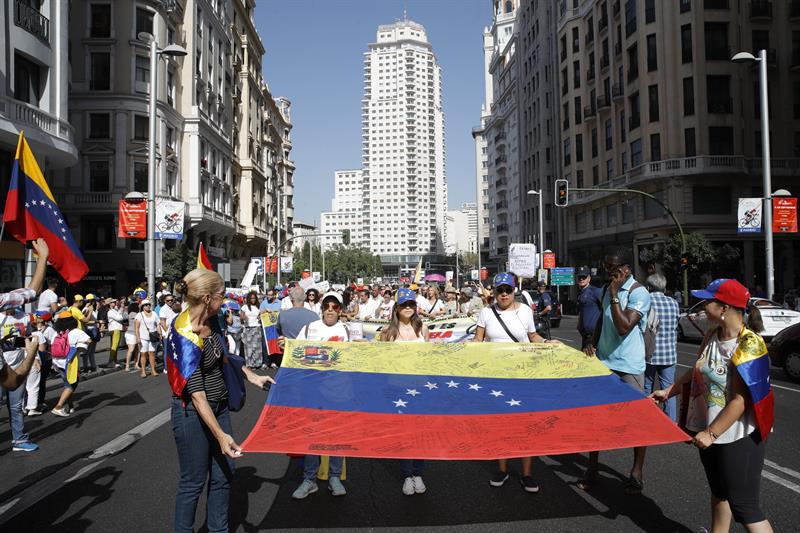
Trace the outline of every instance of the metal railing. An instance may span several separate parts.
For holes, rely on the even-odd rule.
[[[52,136],[60,138],[72,144],[73,140],[74,131],[71,125],[67,122],[50,113],[30,104],[0,95],[0,116],[5,116],[11,121],[23,125],[32,126]]]
[[[15,0],[14,19],[15,25],[22,28],[46,43],[49,43],[49,19],[44,16],[37,10],[32,7],[22,0]]]

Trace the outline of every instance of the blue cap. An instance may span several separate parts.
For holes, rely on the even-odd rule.
[[[494,288],[498,287],[502,285],[507,285],[515,289],[515,283],[513,274],[507,272],[503,272],[497,274],[494,279]]]
[[[228,301],[224,304],[228,310],[234,311],[238,311],[241,309],[239,304],[235,301],[231,300],[232,301]]]
[[[410,301],[416,302],[416,294],[413,290],[406,288],[399,288],[396,295],[396,301],[397,305],[401,305]]]

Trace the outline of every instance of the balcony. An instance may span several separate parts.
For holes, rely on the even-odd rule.
[[[629,117],[629,131],[631,131],[639,127],[641,122],[641,117],[639,113],[636,113]]]
[[[729,114],[733,112],[733,101],[731,97],[727,96],[713,96],[708,102],[708,113],[713,114]]]
[[[41,156],[47,156],[52,162],[55,168],[70,166],[77,162],[77,150],[74,144],[74,129],[66,120],[61,120],[57,116],[30,104],[4,96],[0,96],[0,140],[16,146],[19,130],[24,130],[27,138],[34,146],[34,151]],[[37,148],[45,152],[39,153]]]
[[[587,106],[583,108],[584,118],[587,121],[596,119],[597,110],[596,110],[595,106]]]
[[[504,232],[508,232],[509,229],[509,225],[507,224],[500,224],[498,225],[497,225],[496,229],[498,233]]]
[[[15,0],[15,4],[14,17],[15,25],[25,30],[49,45],[49,20],[45,17],[37,10],[31,7],[23,0]]]
[[[600,109],[609,108],[611,105],[611,100],[609,95],[607,94],[602,94],[597,97],[597,108]]]
[[[615,57],[617,57],[621,56],[622,52],[622,43],[618,41],[618,42],[615,43],[614,48],[614,53]]]
[[[758,1],[754,1],[750,3],[750,18],[753,20],[768,20],[772,18],[772,2],[762,0]]]
[[[601,33],[607,29],[609,22],[608,15],[604,12],[603,16],[600,18],[598,23],[599,27],[599,32]]]
[[[601,69],[605,69],[609,67],[610,63],[610,57],[608,56],[601,56],[600,63]]]
[[[503,155],[499,155],[495,160],[495,166],[505,166],[507,161],[507,157]]]
[[[508,202],[505,200],[498,202],[495,205],[497,211],[506,210],[508,209]]]

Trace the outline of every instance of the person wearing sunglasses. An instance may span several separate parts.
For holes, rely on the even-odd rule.
[[[496,275],[494,279],[494,289],[495,303],[482,309],[478,317],[474,342],[559,342],[546,340],[537,333],[532,310],[529,306],[516,302],[514,297],[516,282],[514,274],[507,272],[503,272]],[[539,491],[539,487],[532,476],[532,457],[522,457],[522,476],[519,481],[526,492],[535,493]],[[500,487],[509,479],[507,459],[499,459],[498,464],[498,470],[489,482],[492,487]]]
[[[161,336],[159,332],[158,317],[152,309],[152,305],[150,300],[143,300],[140,305],[140,312],[136,315],[135,322],[135,332],[140,351],[139,363],[140,377],[145,379],[147,375],[146,371],[148,360],[150,364],[150,376],[158,376],[155,359],[155,347]]]
[[[381,330],[380,341],[385,342],[427,342],[429,338],[428,328],[422,321],[417,311],[416,294],[409,289],[402,288],[397,291],[396,301],[389,324]],[[426,487],[421,476],[424,468],[424,460],[418,459],[402,459],[401,465],[404,481],[402,488],[402,493],[408,496],[426,492]]]
[[[343,297],[335,291],[329,291],[322,297],[322,318],[307,325],[302,329],[297,337],[298,340],[304,340],[338,342],[351,340],[348,328],[340,320],[343,304]],[[304,499],[311,494],[317,492],[318,488],[316,480],[321,460],[320,456],[314,455],[306,455],[304,461],[303,480],[291,496],[295,499]],[[328,485],[329,489],[334,496],[343,496],[347,493],[341,481],[342,466],[344,458],[331,456],[329,460],[329,474]]]

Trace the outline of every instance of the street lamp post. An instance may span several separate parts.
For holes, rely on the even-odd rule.
[[[278,227],[277,240],[279,244],[277,251],[276,281],[276,285],[281,285],[281,256],[282,244],[281,240],[282,214],[284,214],[286,209],[285,202],[281,208],[281,203],[286,197],[291,196],[289,193],[283,193],[279,193],[278,206]],[[277,189],[282,190],[284,186],[281,186]]]
[[[527,191],[527,195],[537,195],[539,204],[538,208],[539,228],[538,247],[540,256],[543,261],[543,253],[545,249],[544,241],[543,218],[543,193],[541,189],[539,190],[531,190]]]
[[[770,143],[768,102],[768,78],[767,73],[768,69],[767,50],[761,49],[758,58],[747,52],[736,53],[731,60],[735,63],[740,64],[758,63],[759,69],[761,135],[762,153],[762,187],[763,191],[762,208],[763,229],[765,236],[766,278],[767,298],[773,298],[775,290],[774,269],[774,256],[772,226],[772,205]]]
[[[166,56],[179,57],[187,55],[186,49],[174,44],[170,44],[163,49],[159,49],[154,36],[146,32],[141,32],[137,36],[141,41],[150,41],[150,77],[149,102],[148,173],[147,210],[146,273],[149,293],[154,300],[155,294],[156,251],[155,232],[155,198],[156,180],[155,149],[157,130],[157,119],[158,65],[157,60],[160,55]]]

